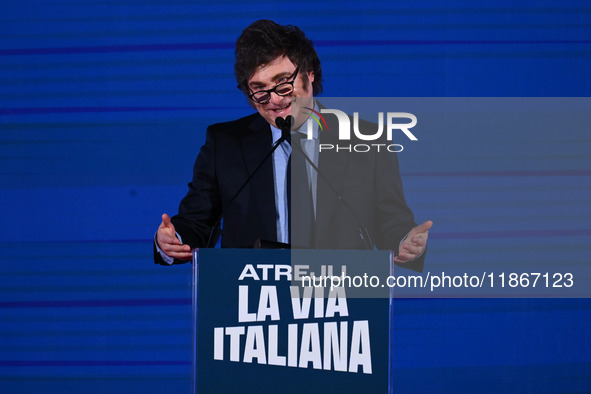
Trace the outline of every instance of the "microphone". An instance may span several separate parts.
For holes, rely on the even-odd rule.
[[[282,136],[280,137],[284,140],[287,140],[290,144],[291,146],[291,129],[294,122],[294,117],[290,115],[285,118],[285,119],[281,117],[277,117],[275,121],[277,127],[282,131]]]
[[[281,129],[282,133],[281,137],[277,141],[269,152],[258,165],[232,197],[226,207],[226,210],[233,203],[236,198],[248,184],[254,176],[273,153],[281,144],[284,141],[288,141],[291,145],[290,136],[291,126],[293,122],[293,117],[288,115],[285,119],[281,117],[277,117],[275,121],[276,126]],[[224,211],[222,211],[215,224],[211,229],[209,238],[206,247],[214,247],[221,234],[221,225],[224,215]]]

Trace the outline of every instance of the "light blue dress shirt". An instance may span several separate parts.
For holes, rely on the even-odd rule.
[[[292,148],[286,140],[273,152],[276,215],[277,239],[278,242],[289,243],[289,232],[287,194],[287,167]],[[318,163],[318,151],[317,147],[318,139],[318,125],[310,118],[300,126],[300,128],[292,132],[307,135],[308,128],[312,127],[313,140],[301,139],[301,146],[306,154],[316,166]],[[307,171],[309,187],[312,192],[314,215],[316,215],[316,197],[317,175],[315,169],[307,162]],[[278,141],[281,136],[281,130],[271,125],[273,145]]]

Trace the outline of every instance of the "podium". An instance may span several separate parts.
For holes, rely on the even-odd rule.
[[[380,393],[392,392],[392,292],[383,282],[386,277],[394,273],[393,254],[387,251],[270,250],[254,249],[201,249],[193,254],[193,314],[194,318],[193,393],[245,392],[260,393],[292,393],[313,392],[332,393],[365,392]]]

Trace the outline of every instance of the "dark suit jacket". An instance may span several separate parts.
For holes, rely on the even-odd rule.
[[[257,239],[276,240],[276,216],[272,160],[267,160],[258,172],[230,205],[230,200],[269,151],[272,145],[272,136],[269,125],[259,114],[254,114],[234,121],[212,125],[207,130],[206,141],[195,162],[193,179],[189,185],[189,191],[180,203],[179,212],[172,221],[183,242],[193,248],[206,246],[212,228],[223,209],[224,219],[222,247],[235,248],[252,248]],[[378,249],[391,249],[397,253],[399,243],[415,224],[413,214],[405,202],[396,154],[387,153],[383,147],[382,153],[350,153],[332,150],[320,153],[318,167],[355,213],[357,221],[323,179],[319,175],[317,187],[317,217],[312,248],[321,249],[366,249],[366,245],[359,235],[359,221],[370,231]],[[328,122],[328,131],[320,131],[320,143],[347,145],[342,141],[337,141],[337,126]],[[404,266],[421,272],[424,260],[424,256]],[[155,253],[155,262],[162,263],[159,254]]]

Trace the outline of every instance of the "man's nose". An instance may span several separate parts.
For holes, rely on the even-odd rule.
[[[270,95],[270,101],[268,101],[274,105],[277,105],[285,103],[289,96],[281,96],[279,95],[275,92],[271,92]]]

